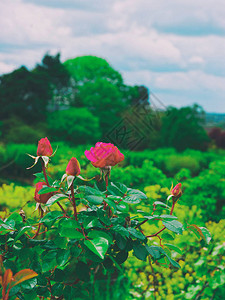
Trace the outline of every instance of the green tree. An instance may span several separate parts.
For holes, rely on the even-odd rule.
[[[16,70],[11,73],[4,75],[0,76],[0,105],[1,103],[0,117],[2,120],[6,119],[11,115],[15,115],[26,121],[30,123],[40,120],[44,119],[45,113],[46,111],[47,99],[49,99],[50,95],[48,87],[48,83],[43,79],[30,72],[26,67],[22,66],[22,67]]]
[[[192,106],[188,107],[183,107],[179,109],[174,107],[169,107],[165,113],[162,119],[162,125],[160,133],[161,145],[163,146],[176,148],[179,152],[189,148],[201,150],[206,150],[209,140],[206,132],[203,127],[204,121],[204,112],[202,108],[196,104]]]
[[[67,60],[64,64],[71,75],[71,84],[73,91],[73,95],[70,100],[72,106],[80,107],[84,106],[88,108],[93,114],[99,118],[101,128],[103,135],[107,132],[120,121],[124,112],[132,102],[133,98],[138,98],[139,92],[137,87],[131,87],[124,84],[121,74],[111,67],[106,60],[93,56],[85,56],[81,57],[78,57],[74,59]]]
[[[60,56],[58,53],[55,57],[47,54],[44,57],[41,64],[37,65],[31,72],[24,66],[8,74],[2,75],[0,78],[0,104],[1,106],[0,117],[3,121],[13,115],[23,120],[23,121],[31,124],[45,119],[50,99],[54,99],[54,95],[56,96],[60,94],[61,90],[66,86],[69,81],[69,75],[65,68],[60,61]]]
[[[100,135],[99,122],[98,118],[92,115],[92,113],[85,108],[71,108],[69,109],[56,111],[48,114],[48,120],[47,118],[48,126],[52,139],[59,141],[66,141],[72,144],[83,144],[91,142],[97,142]]]

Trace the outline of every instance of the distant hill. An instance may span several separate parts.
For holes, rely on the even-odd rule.
[[[206,113],[206,127],[221,127],[225,128],[225,114],[215,113]]]

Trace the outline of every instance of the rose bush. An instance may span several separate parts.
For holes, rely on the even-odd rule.
[[[121,265],[126,261],[131,251],[137,259],[148,262],[151,266],[153,262],[162,265],[166,263],[172,268],[181,268],[178,264],[164,248],[163,241],[159,234],[168,230],[174,234],[182,234],[184,230],[192,231],[206,243],[210,242],[210,235],[206,228],[180,223],[174,213],[178,197],[172,194],[168,204],[161,201],[155,201],[149,208],[148,212],[135,209],[136,204],[147,200],[147,196],[139,190],[129,188],[124,184],[109,182],[109,172],[104,172],[102,177],[98,175],[91,179],[85,179],[79,175],[80,169],[77,160],[73,158],[68,164],[66,172],[61,179],[53,179],[47,175],[47,166],[50,160],[46,158],[47,151],[44,156],[33,157],[36,164],[39,158],[41,162],[42,172],[34,175],[39,179],[35,193],[35,200],[39,200],[37,206],[40,216],[38,222],[30,216],[22,215],[15,212],[0,221],[0,252],[3,264],[2,273],[3,279],[8,269],[12,270],[14,274],[27,269],[36,272],[37,276],[32,278],[27,282],[10,289],[9,281],[2,282],[2,295],[8,295],[12,299],[55,299],[89,299],[88,288],[84,290],[84,282],[88,282],[100,273],[103,275],[121,269]],[[97,143],[95,147],[85,153],[98,169],[114,166],[125,158],[113,144]],[[144,224],[159,224],[159,229],[155,232],[146,232]],[[152,243],[152,237],[160,239],[157,245]],[[129,215],[130,204],[133,208],[134,216]],[[58,206],[58,210],[52,208],[54,204]],[[162,209],[166,209],[167,213],[162,213]]]

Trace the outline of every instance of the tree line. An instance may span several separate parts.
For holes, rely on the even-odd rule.
[[[114,69],[105,59],[93,56],[83,56],[67,60],[62,64],[59,53],[54,56],[47,54],[43,57],[42,62],[38,64],[30,71],[24,65],[10,73],[0,76],[0,116],[1,120],[0,127],[3,142],[26,143],[35,141],[44,135],[49,135],[53,141],[65,141],[71,144],[91,143],[100,140],[113,142],[119,146],[125,148],[140,150],[147,148],[168,147],[174,147],[181,151],[187,148],[206,150],[209,139],[203,127],[204,123],[204,111],[197,105],[181,108],[169,107],[164,111],[158,111],[152,108],[150,97],[151,92],[144,86],[130,86],[125,84],[120,73]]]

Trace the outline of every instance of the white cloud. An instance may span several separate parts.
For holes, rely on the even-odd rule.
[[[94,55],[102,57],[108,60],[112,66],[122,73],[127,81],[133,84],[145,84],[172,100],[171,94],[183,93],[182,99],[186,103],[189,96],[195,101],[213,95],[221,99],[224,92],[225,64],[224,56],[225,50],[225,7],[224,0],[166,0],[122,0],[95,0],[48,0],[8,0],[0,2],[0,41],[2,46],[0,50],[0,74],[7,72],[23,64],[32,67],[39,61],[48,50],[53,54],[60,50],[63,60],[81,55]],[[206,105],[210,108],[209,99]]]
[[[16,65],[4,63],[5,62],[0,62],[0,74],[8,73],[13,71],[16,67]]]

